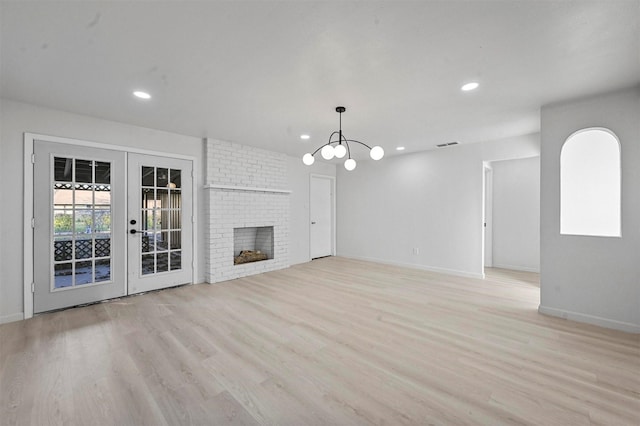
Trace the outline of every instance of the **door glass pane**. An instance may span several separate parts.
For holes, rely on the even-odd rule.
[[[60,157],[54,157],[54,177],[55,181],[62,182],[72,182],[72,169],[73,159]]]
[[[74,201],[74,193],[71,184],[65,183],[54,183],[54,194],[53,199],[54,203],[54,207],[62,210],[66,210],[70,209],[73,205]]]
[[[110,184],[110,178],[111,164],[107,162],[102,162],[96,161],[95,166],[95,184]]]
[[[159,168],[158,167],[156,176],[157,178],[157,182],[156,186],[159,187],[164,187],[164,188],[168,187],[169,177],[168,173],[169,173],[168,169],[166,168]]]
[[[145,233],[148,237],[148,251],[151,252],[155,252],[157,248],[158,239],[159,239],[158,233],[154,231],[152,231]]]
[[[181,226],[181,212],[178,210],[171,210],[169,213],[171,228],[176,229],[180,228]]]
[[[93,198],[94,193],[93,192],[93,185],[85,184],[76,184],[75,187],[74,197],[74,201],[76,205],[76,207],[80,207],[82,205],[88,206],[90,208],[94,201]]]
[[[108,209],[110,208],[111,202],[111,195],[110,186],[104,185],[96,185],[94,194],[94,204],[98,209],[101,205]]]
[[[171,169],[170,172],[170,177],[169,188],[181,188],[181,170]]]
[[[92,261],[82,261],[80,262],[76,262],[75,269],[75,284],[77,285],[88,284],[93,282],[93,274]]]
[[[168,253],[164,252],[166,253],[158,253],[157,256],[157,272],[164,272],[168,271]]]
[[[73,229],[73,211],[70,209],[63,208],[59,209],[54,209],[54,236],[58,237],[71,234]]]
[[[67,261],[73,259],[73,248],[72,241],[66,237],[54,237],[54,261],[58,262],[61,261]]]
[[[151,209],[155,208],[155,192],[153,188],[142,188],[142,192],[141,207],[144,208]]]
[[[151,210],[143,209],[141,213],[141,229],[144,230],[151,230],[155,229],[155,227],[154,210]]]
[[[155,235],[157,235],[156,244],[156,250],[159,251],[164,251],[168,250],[169,242],[169,232],[163,231],[164,232],[159,232]]]
[[[110,233],[111,229],[111,213],[110,208],[103,205],[97,206],[96,204],[94,212],[94,233]]]
[[[142,182],[142,186],[150,187],[154,187],[155,177],[155,171],[154,167],[147,167],[143,166],[142,169],[142,173],[141,178]]]
[[[153,244],[154,246],[154,232],[143,232],[141,236],[142,240],[142,251],[143,253],[150,252],[154,251]]]
[[[63,263],[54,265],[54,289],[69,287],[73,285],[73,278],[72,274],[73,272],[72,267],[72,263]]]
[[[93,240],[90,238],[79,238],[75,240],[75,259],[85,259],[89,258],[89,259],[93,257]]]
[[[169,190],[167,189],[162,189],[158,188],[156,192],[156,208],[160,209],[161,208],[168,208],[169,206],[169,200],[168,196]]]
[[[102,260],[96,260],[95,265],[95,282],[109,281],[111,276],[110,274],[111,268],[110,259],[104,259]]]
[[[173,250],[177,249],[181,249],[181,231],[177,230],[176,232],[175,230],[170,232],[170,248]]]
[[[181,251],[171,251],[170,256],[170,269],[173,270],[177,270],[181,269]]]
[[[75,216],[75,233],[79,238],[85,235],[89,235],[92,233],[93,225],[93,211],[90,209],[83,208],[74,210]],[[88,205],[82,205],[79,207],[85,207]],[[76,206],[80,206],[77,203]],[[91,207],[91,205],[88,206]]]
[[[53,195],[53,259],[54,265],[53,290],[57,289],[110,281],[111,274],[111,198],[110,177],[111,163],[84,159],[55,157],[53,163],[54,170]],[[101,269],[97,273],[94,265]]]
[[[141,267],[142,275],[152,274],[155,273],[155,267],[154,254],[144,254],[146,255],[142,255],[142,262]]]
[[[93,183],[93,161],[87,160],[76,159],[75,166],[75,182],[80,183]]]
[[[181,209],[182,205],[182,198],[181,191],[179,190],[171,190],[170,203],[170,208],[175,209]]]
[[[158,228],[158,229],[163,230],[172,228],[171,227],[170,214],[170,210],[164,209],[156,212],[159,214],[159,220],[157,224]]]
[[[111,256],[110,247],[110,241],[109,235],[103,234],[98,234],[95,236],[94,245],[95,248],[94,255],[95,258],[107,258]]]

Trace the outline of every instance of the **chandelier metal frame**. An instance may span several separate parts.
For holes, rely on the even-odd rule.
[[[369,149],[370,157],[375,160],[380,160],[384,155],[384,150],[379,146],[372,147],[365,143],[354,139],[349,139],[343,134],[342,127],[342,115],[347,109],[343,106],[338,106],[334,109],[339,113],[339,130],[331,133],[328,142],[319,147],[312,153],[308,153],[303,156],[303,162],[307,165],[312,165],[315,160],[315,154],[320,151],[323,158],[330,161],[333,157],[342,158],[347,154],[347,159],[344,164],[345,168],[350,171],[356,168],[356,162],[351,156],[351,151],[349,143],[357,143]],[[337,139],[333,141],[334,135],[338,135]],[[336,144],[335,148],[332,144]]]

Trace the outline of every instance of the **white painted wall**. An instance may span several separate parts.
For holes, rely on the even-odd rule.
[[[541,111],[541,298],[540,311],[544,313],[629,331],[640,332],[640,105],[640,86],[635,88],[571,102],[544,106]],[[575,131],[586,127],[605,127],[614,132],[620,140],[622,157],[622,237],[604,237],[560,235],[560,150],[565,140]]]
[[[480,277],[483,273],[482,257],[483,197],[483,161],[539,156],[539,136],[535,134],[480,144],[461,145],[419,153],[385,158],[377,162],[360,160],[354,172],[348,172],[339,166],[337,185],[338,237],[337,251],[339,255],[419,268]],[[414,254],[413,248],[418,248],[418,254]]]
[[[540,160],[538,156],[530,158],[490,162],[493,172],[493,267],[539,272],[540,256]]]
[[[301,157],[297,157],[287,156],[287,168],[289,180],[289,187],[287,188],[292,190],[290,197],[290,222],[289,229],[290,233],[289,252],[289,260],[291,265],[307,262],[311,260],[309,251],[310,243],[309,194],[311,174],[318,174],[330,176],[336,176],[336,165],[332,163],[322,160],[318,160],[311,166],[307,166],[302,163]]]
[[[0,324],[4,321],[8,321],[20,319],[18,314],[14,313],[12,319],[10,314],[3,316],[2,304],[3,306],[2,298],[3,300],[2,290],[5,285],[5,280],[4,265],[2,261],[3,257],[3,246],[5,245],[3,242],[6,238],[5,232],[3,224],[5,223],[4,219],[3,206],[7,203],[3,200],[6,200],[4,189],[5,185],[0,185]],[[2,171],[5,167],[4,162],[5,155],[3,139],[2,137],[3,133],[3,118],[4,100],[0,97],[0,179],[4,180],[4,175]]]

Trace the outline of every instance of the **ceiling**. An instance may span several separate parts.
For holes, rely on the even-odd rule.
[[[0,2],[0,93],[2,97],[86,115],[198,137],[212,137],[299,156],[319,146],[339,126],[335,106],[344,104],[343,129],[347,137],[383,147],[389,155],[401,144],[409,152],[425,150],[447,142],[471,143],[539,132],[539,110],[542,105],[636,85],[640,82],[640,0],[620,1],[511,1],[335,2],[237,2],[59,2]],[[153,98],[145,102],[132,96],[134,90],[147,90]],[[473,92],[459,91],[463,83],[477,81],[481,86]],[[308,141],[299,140],[302,133],[312,136]]]

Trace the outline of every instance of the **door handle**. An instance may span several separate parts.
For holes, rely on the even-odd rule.
[[[311,224],[316,224],[316,222],[314,221],[312,221]]]
[[[144,231],[134,230],[136,229],[132,229],[128,232],[131,234],[141,233]]]

